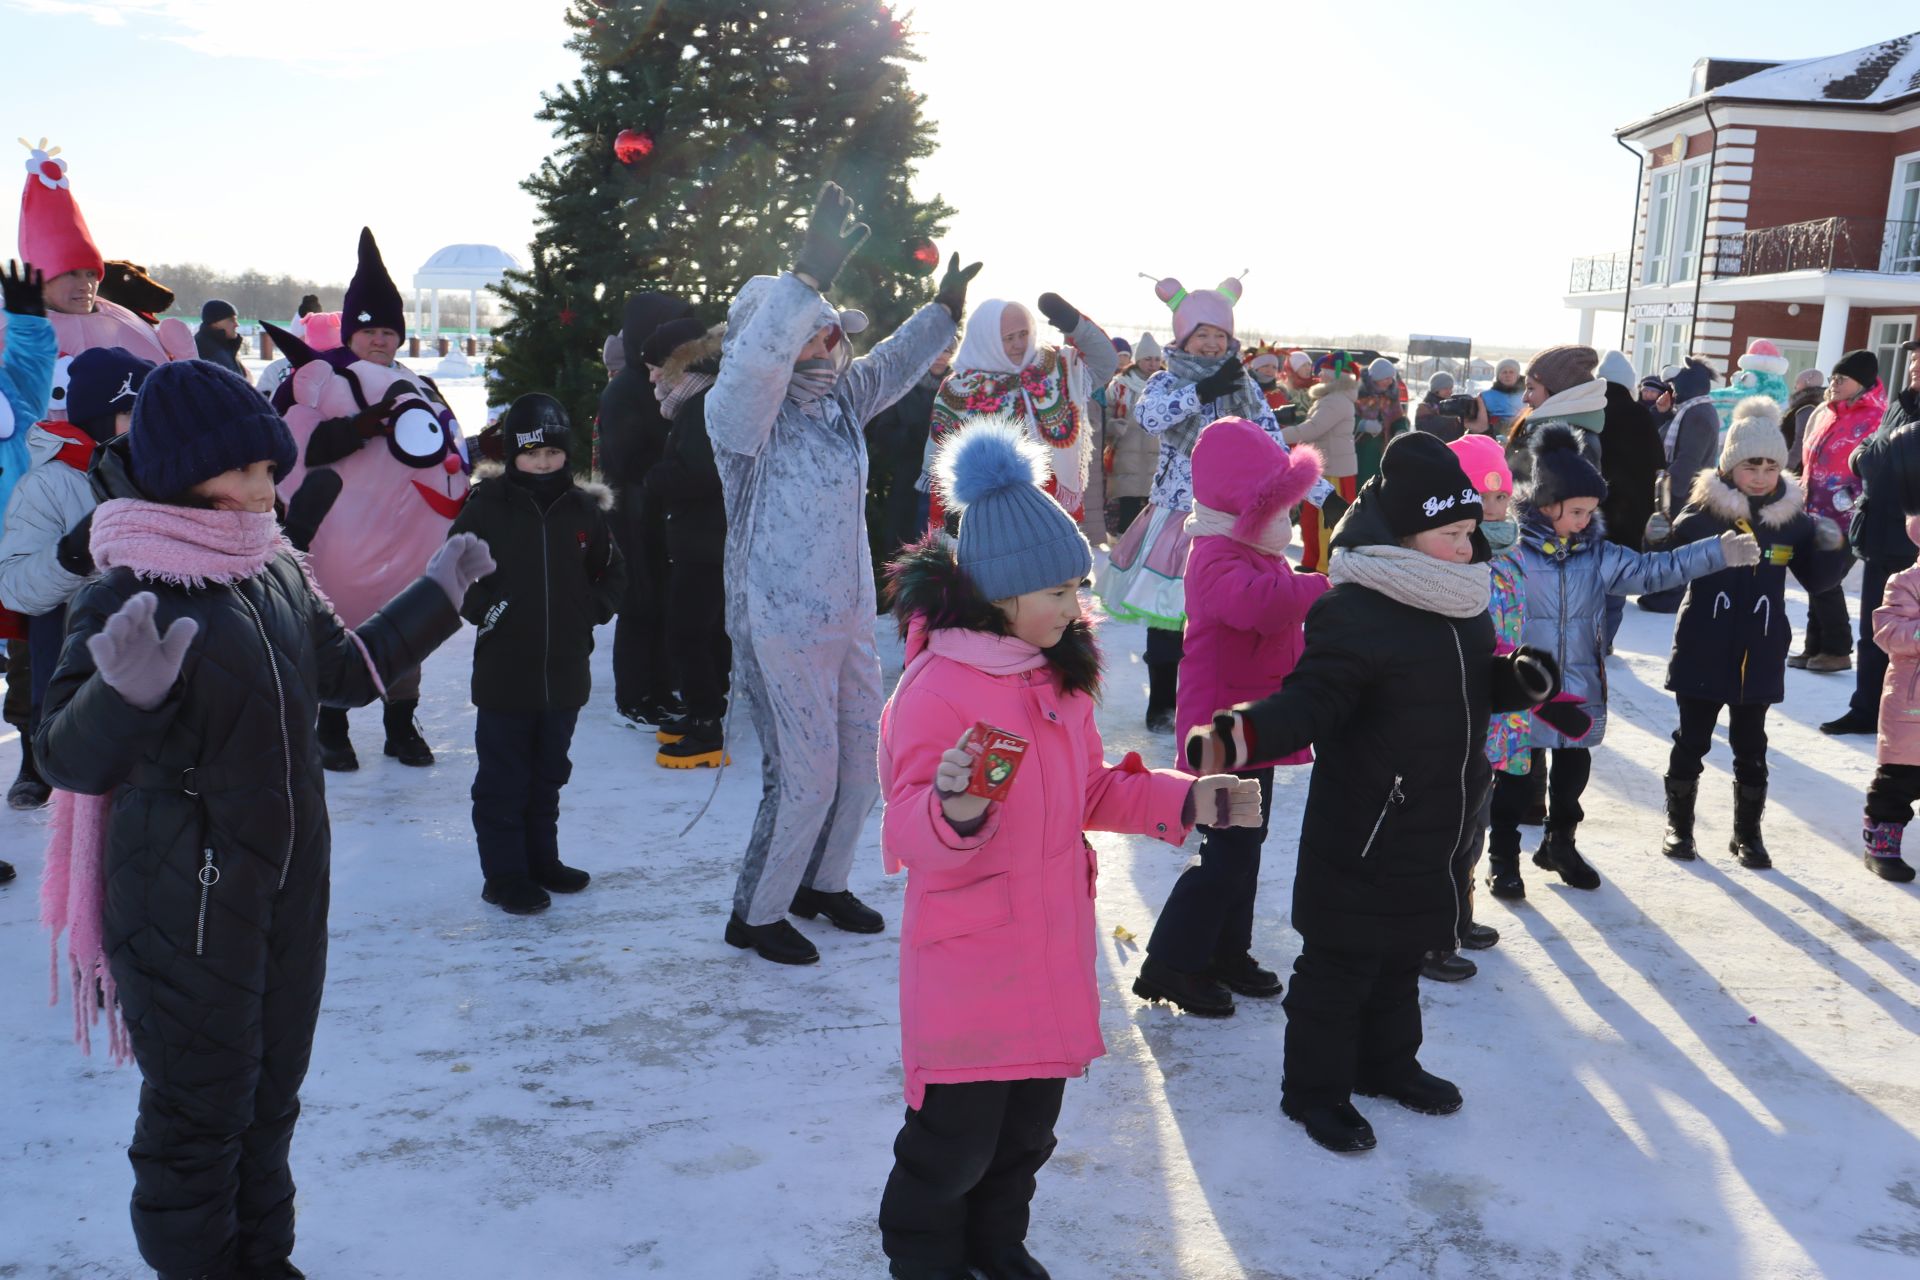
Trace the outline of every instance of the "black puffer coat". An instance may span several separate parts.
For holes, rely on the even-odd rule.
[[[1456,619],[1401,603],[1367,587],[1343,582],[1322,595],[1306,616],[1304,654],[1282,691],[1247,707],[1260,757],[1285,755],[1311,745],[1316,756],[1301,833],[1293,905],[1293,925],[1308,941],[1330,949],[1357,951],[1454,947],[1458,928],[1456,861],[1463,869],[1477,811],[1491,779],[1484,748],[1490,714],[1530,705],[1519,690],[1510,658],[1495,658],[1495,630],[1489,613]],[[1334,538],[1336,568],[1343,548],[1394,542],[1378,512],[1377,482],[1370,483],[1343,519]]]
[[[590,662],[596,626],[611,619],[627,588],[625,566],[609,525],[610,493],[601,485],[572,485],[543,508],[529,489],[503,473],[480,481],[448,533],[473,532],[486,541],[498,567],[470,589],[460,612],[477,627],[471,695],[476,707],[499,711],[567,710],[585,706],[590,693]]]
[[[1665,465],[1664,447],[1649,408],[1624,386],[1608,383],[1601,468],[1609,493],[1601,508],[1609,540],[1636,552],[1643,549],[1645,528],[1657,504],[1657,480]]]
[[[440,586],[420,578],[351,635],[311,588],[295,561],[281,554],[251,578],[199,589],[142,581],[124,566],[92,579],[68,605],[66,640],[34,741],[39,767],[56,788],[111,797],[105,855],[105,945],[145,1085],[134,1143],[134,1226],[144,1258],[163,1275],[218,1274],[236,1247],[259,1266],[292,1248],[293,1183],[285,1163],[324,983],[331,844],[325,790],[314,726],[318,704],[364,705],[380,695],[362,646],[386,683],[411,670],[458,629],[459,619]],[[174,689],[154,711],[135,710],[98,677],[86,642],[133,594],[155,593],[159,629],[187,616],[199,623]]]
[[[667,558],[676,565],[722,566],[727,530],[724,496],[705,417],[709,386],[681,403],[671,420],[662,456],[647,477],[648,504],[664,514]],[[662,366],[663,386],[687,373],[717,377],[724,324],[676,349]]]
[[[663,293],[645,292],[630,297],[624,311],[621,339],[627,363],[602,392],[598,417],[601,471],[624,509],[631,501],[636,507],[641,497],[638,489],[664,449],[668,425],[660,410],[649,375],[641,356],[643,346],[656,329],[668,321],[693,315],[691,305]],[[636,489],[630,496],[625,490],[629,485]]]
[[[1889,398],[1887,411],[1879,428],[1857,452],[1852,466],[1865,485],[1848,524],[1851,547],[1859,557],[1892,574],[1915,564],[1917,551],[1906,530],[1906,512],[1920,510],[1920,393],[1908,388]]]

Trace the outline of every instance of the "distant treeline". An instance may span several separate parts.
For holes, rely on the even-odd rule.
[[[342,306],[344,284],[322,284],[285,275],[275,277],[251,269],[237,273],[223,272],[198,263],[155,264],[148,267],[149,275],[175,292],[175,305],[166,313],[196,322],[203,302],[219,297],[231,303],[242,318],[282,323],[293,318],[301,298],[308,293],[317,294],[323,311],[335,311]]]

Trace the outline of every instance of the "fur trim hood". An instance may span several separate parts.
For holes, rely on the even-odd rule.
[[[1309,399],[1315,403],[1336,392],[1357,400],[1359,388],[1358,379],[1351,374],[1340,373],[1330,382],[1316,382],[1309,390]]]
[[[711,327],[701,336],[674,347],[660,367],[662,380],[674,380],[689,372],[711,373],[717,371],[728,324],[723,321]]]
[[[598,475],[584,478],[575,476],[574,490],[589,500],[602,512],[610,512],[614,504],[614,492]],[[479,485],[484,480],[502,480],[503,485],[489,486],[490,489],[502,489],[506,478],[506,467],[501,461],[487,460],[479,463],[474,469],[472,477],[475,497],[481,492]]]
[[[929,630],[955,628],[1002,636],[1010,635],[1004,615],[978,591],[956,562],[950,541],[937,530],[902,552],[887,567],[886,599],[904,638],[915,615],[923,617]],[[1101,660],[1091,623],[1084,618],[1071,624],[1060,641],[1042,653],[1064,692],[1100,696]]]
[[[1772,497],[1756,500],[1741,492],[1719,473],[1711,469],[1703,469],[1696,476],[1689,494],[1690,501],[1718,518],[1731,523],[1744,519],[1756,519],[1768,528],[1781,529],[1805,510],[1805,494],[1799,478],[1789,473],[1782,473],[1777,487]]]

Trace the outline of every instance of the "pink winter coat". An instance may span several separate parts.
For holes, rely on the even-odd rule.
[[[909,640],[908,665],[882,716],[879,767],[886,800],[882,842],[887,871],[909,870],[900,952],[900,1000],[906,1101],[917,1110],[928,1084],[1079,1076],[1105,1049],[1100,1031],[1093,899],[1098,868],[1086,829],[1153,835],[1178,846],[1189,833],[1181,818],[1193,782],[1177,772],[1148,770],[1134,754],[1117,766],[1105,764],[1091,696],[1062,690],[1040,651],[1006,638],[959,630],[916,630]],[[992,806],[977,833],[963,838],[947,823],[933,784],[939,757],[980,720],[1024,738],[1031,744],[1005,802]]]
[[[1303,625],[1308,608],[1330,587],[1327,578],[1315,573],[1295,572],[1284,556],[1269,556],[1229,536],[1197,536],[1191,545],[1186,577],[1187,623],[1178,683],[1175,743],[1185,743],[1190,730],[1208,723],[1216,711],[1276,693],[1297,664],[1303,649]],[[1310,748],[1282,758],[1257,762],[1247,768],[1313,763]]]
[[[1802,449],[1806,509],[1810,514],[1836,520],[1845,528],[1851,508],[1862,492],[1862,481],[1851,471],[1850,456],[1878,429],[1887,409],[1885,383],[1878,383],[1851,401],[1824,403],[1816,409],[1808,425]],[[1844,510],[1836,501],[1836,494],[1845,491],[1848,503]]]
[[[1874,641],[1890,657],[1880,700],[1876,758],[1879,764],[1920,765],[1920,566],[1905,569],[1888,580],[1883,603],[1874,613]],[[1908,518],[1909,536],[1920,535],[1920,517]]]

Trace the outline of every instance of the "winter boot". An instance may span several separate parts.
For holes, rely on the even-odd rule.
[[[1134,994],[1143,1000],[1169,1003],[1184,1012],[1198,1017],[1221,1018],[1232,1016],[1235,1011],[1234,999],[1225,985],[1204,974],[1184,973],[1172,969],[1149,954],[1132,986]]]
[[[735,913],[730,916],[724,935],[725,941],[736,948],[753,950],[766,959],[780,964],[799,965],[816,963],[819,959],[818,951],[810,941],[783,918],[767,925],[749,926]]]
[[[1669,777],[1665,781],[1667,828],[1661,851],[1667,857],[1683,861],[1692,861],[1698,857],[1694,837],[1694,826],[1698,779],[1677,779]]]
[[[682,712],[664,717],[655,732],[656,742],[662,745],[677,743],[686,736],[689,726],[696,721],[689,714]]]
[[[1449,1115],[1461,1109],[1464,1100],[1457,1086],[1416,1066],[1411,1077],[1392,1085],[1359,1085],[1355,1091],[1365,1096],[1387,1098],[1410,1110],[1427,1115]]]
[[[1556,872],[1568,886],[1587,890],[1597,889],[1602,882],[1596,870],[1588,864],[1576,848],[1574,827],[1549,827],[1546,832],[1541,844],[1532,859],[1535,865]]]
[[[535,868],[531,874],[531,880],[541,888],[550,892],[569,894],[583,891],[591,882],[591,874],[584,870],[571,867],[557,861],[550,864]]]
[[[969,1265],[985,1280],[1051,1280],[1050,1272],[1031,1255],[1021,1242],[977,1253],[969,1258]]]
[[[1303,1125],[1311,1139],[1324,1148],[1339,1153],[1355,1153],[1373,1149],[1378,1144],[1372,1127],[1348,1100],[1333,1104],[1296,1105],[1283,1096],[1281,1111],[1286,1117]]]
[[[5,884],[16,878],[16,871],[12,864],[4,861],[0,861],[0,884]]]
[[[1177,663],[1148,662],[1149,692],[1145,723],[1148,730],[1155,733],[1173,732],[1175,725],[1178,670]]]
[[[1281,978],[1273,971],[1265,968],[1251,955],[1243,952],[1237,956],[1224,957],[1216,956],[1205,975],[1235,993],[1254,998],[1272,998],[1281,995],[1284,989]]]
[[[31,737],[23,731],[19,738],[22,755],[19,771],[7,794],[7,804],[14,810],[36,810],[45,806],[50,800],[51,790],[38,771],[33,752]]]
[[[1488,888],[1493,896],[1505,900],[1523,900],[1526,896],[1524,884],[1519,867],[1520,840],[1518,830],[1506,833],[1497,830],[1489,832],[1488,868]]]
[[[1887,880],[1898,883],[1913,882],[1916,870],[1902,859],[1902,844],[1905,824],[1869,822],[1864,827],[1865,854],[1864,861],[1868,869]]]
[[[326,771],[349,772],[358,770],[358,760],[350,739],[347,712],[340,708],[322,706],[317,715],[316,736],[321,749],[322,766]]]
[[[890,1261],[888,1274],[891,1280],[974,1280],[974,1272],[970,1266],[951,1266],[923,1263],[897,1259]]]
[[[383,716],[386,738],[383,750],[386,756],[395,758],[403,765],[414,767],[426,767],[434,764],[434,756],[418,729],[414,716],[418,703],[417,698],[403,702],[388,702],[383,705]]]
[[[1421,976],[1433,981],[1450,982],[1459,982],[1475,976],[1478,972],[1476,963],[1461,956],[1455,951],[1431,950],[1426,952],[1421,968]]]
[[[617,709],[615,723],[641,732],[658,734],[659,730],[678,717],[684,715],[684,709],[670,697],[665,699],[647,699],[633,707],[622,707]]]
[[[657,732],[663,743],[656,755],[656,763],[665,768],[682,770],[706,767],[718,767],[732,763],[724,748],[723,726],[719,720],[700,719],[677,722],[685,727],[670,741],[666,740],[667,729],[663,728]]]
[[[305,1280],[305,1273],[293,1265],[289,1259],[280,1259],[272,1263],[239,1272],[240,1280]]]
[[[1768,789],[1764,783],[1756,786],[1736,783],[1733,834],[1728,847],[1743,867],[1760,870],[1771,869],[1773,864],[1763,842],[1761,824]]]
[[[526,875],[488,877],[483,884],[483,900],[512,915],[531,915],[547,909],[551,905],[548,893]]]
[[[798,891],[790,907],[790,913],[810,921],[822,915],[838,930],[859,934],[876,934],[884,931],[884,920],[880,913],[869,907],[847,889],[831,894],[802,886]]]
[[[1492,927],[1477,922],[1469,921],[1461,931],[1460,944],[1464,949],[1479,950],[1490,949],[1500,941],[1500,933]]]

